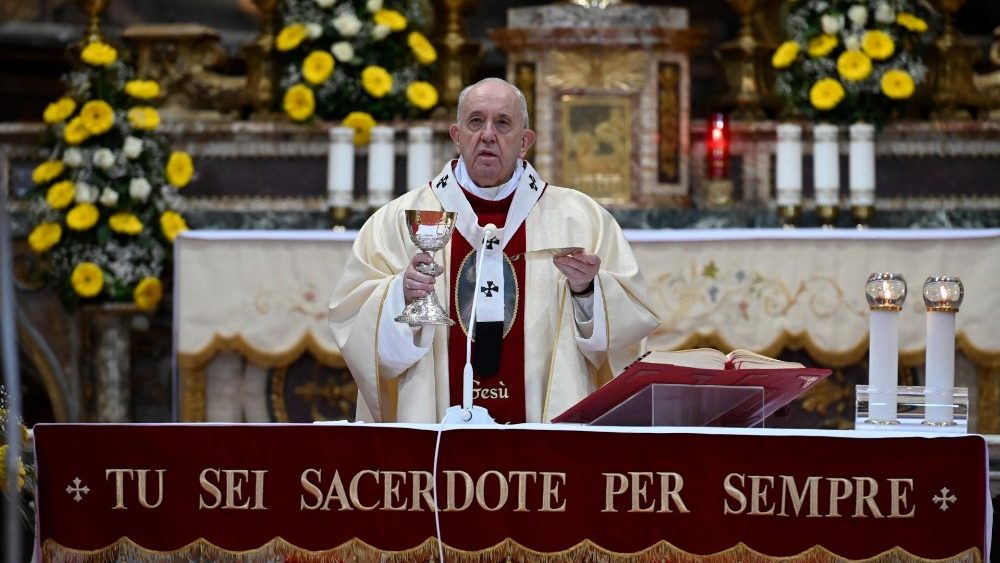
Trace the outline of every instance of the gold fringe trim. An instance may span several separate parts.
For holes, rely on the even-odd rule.
[[[284,367],[290,365],[308,351],[312,356],[325,365],[337,368],[347,367],[339,351],[331,351],[318,342],[311,333],[306,333],[294,344],[286,350],[274,352],[266,352],[252,346],[239,334],[229,337],[225,337],[215,334],[209,344],[197,352],[182,353],[178,354],[179,366],[187,368],[197,368],[202,367],[211,361],[219,352],[234,351],[256,364],[266,368]]]
[[[124,560],[154,563],[180,559],[263,563],[278,560],[289,560],[307,563],[339,561],[377,561],[407,563],[436,562],[439,553],[437,539],[429,538],[420,545],[406,551],[382,551],[356,538],[329,550],[317,551],[304,550],[278,536],[256,550],[229,551],[201,538],[173,551],[157,551],[143,548],[125,536],[112,544],[97,550],[79,550],[68,548],[50,539],[45,541],[42,549],[44,561],[54,563],[93,563]],[[445,560],[460,563],[483,563],[489,561],[561,562],[588,561],[612,563],[642,561],[656,562],[667,561],[679,563],[694,562],[727,563],[736,562],[747,563],[851,561],[878,563],[895,563],[903,560],[924,563],[943,561],[966,563],[983,563],[982,554],[978,548],[970,548],[953,556],[942,559],[929,559],[916,556],[897,546],[868,559],[852,560],[841,557],[819,545],[792,556],[770,556],[752,549],[741,542],[730,548],[711,555],[699,555],[679,549],[664,540],[636,553],[618,553],[604,549],[589,540],[585,540],[566,550],[555,552],[541,552],[530,549],[509,538],[492,547],[478,551],[466,551],[444,546]]]

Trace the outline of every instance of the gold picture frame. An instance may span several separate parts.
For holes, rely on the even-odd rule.
[[[562,95],[561,99],[562,175],[564,184],[588,194],[600,203],[617,204],[630,202],[632,191],[632,99],[628,96],[586,96]]]

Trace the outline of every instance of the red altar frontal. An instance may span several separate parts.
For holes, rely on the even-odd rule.
[[[435,426],[343,424],[315,425],[38,425],[35,430],[38,471],[38,537],[44,561],[106,561],[125,559],[211,559],[333,561],[437,561],[440,537],[445,561],[544,560],[766,561],[773,559],[984,560],[990,518],[986,443],[980,436],[926,437],[856,433],[669,429],[588,428],[565,425],[524,425],[439,429]]]

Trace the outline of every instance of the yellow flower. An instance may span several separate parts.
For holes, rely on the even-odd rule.
[[[162,284],[158,278],[150,276],[146,276],[137,285],[133,293],[133,298],[134,302],[139,309],[146,311],[151,311],[156,308],[162,297],[163,292],[162,288]]]
[[[276,47],[279,51],[288,51],[293,49],[300,45],[303,40],[308,36],[308,32],[306,26],[300,23],[296,23],[287,26],[280,31],[275,41]]]
[[[912,14],[904,12],[899,12],[896,17],[896,22],[911,31],[917,32],[921,33],[927,31],[928,27],[926,21]]]
[[[374,65],[370,65],[363,70],[361,76],[363,88],[367,93],[376,98],[382,98],[391,90],[393,83],[392,77],[385,68]]]
[[[93,204],[87,203],[81,203],[73,207],[66,216],[66,222],[68,227],[77,231],[84,231],[90,229],[96,224],[99,217],[99,213],[97,209]]]
[[[32,172],[32,180],[35,184],[40,185],[48,182],[59,176],[64,170],[64,165],[62,161],[56,160],[48,160],[38,165]]]
[[[285,94],[283,101],[283,107],[287,115],[296,121],[302,121],[311,117],[315,109],[315,98],[312,90],[303,84],[297,84],[288,89]]]
[[[797,42],[789,40],[781,44],[776,50],[772,57],[772,67],[779,69],[787,68],[795,60],[799,53],[800,47]]]
[[[69,121],[63,133],[65,141],[71,145],[78,145],[89,138],[90,133],[86,126],[84,120],[78,116]]]
[[[0,482],[6,486],[7,478],[6,472],[7,470],[7,445],[0,445]],[[27,474],[23,461],[19,459],[17,462],[18,474],[17,486],[19,490],[24,488]]]
[[[837,81],[831,78],[823,78],[815,83],[810,90],[809,95],[811,104],[817,109],[824,111],[832,109],[838,105],[845,95],[844,87]]]
[[[90,262],[83,262],[76,266],[71,275],[71,283],[75,292],[82,297],[88,298],[93,297],[100,293],[104,283],[103,272],[97,264]]]
[[[152,80],[131,80],[125,84],[125,92],[130,96],[138,99],[147,100],[157,98],[160,94],[160,87],[158,83]]]
[[[160,123],[160,118],[156,109],[150,106],[138,106],[130,109],[126,115],[130,123],[134,128],[142,130],[154,130]]]
[[[106,102],[102,100],[92,100],[84,104],[79,115],[88,131],[92,135],[99,135],[104,133],[110,129],[114,122],[114,112],[111,106]]]
[[[54,124],[65,120],[72,115],[76,107],[76,103],[72,98],[64,97],[56,101],[48,104],[43,114],[43,119],[46,124]]]
[[[110,66],[117,58],[117,52],[114,48],[107,44],[102,42],[94,42],[89,44],[81,51],[81,59],[86,63],[92,66]]]
[[[403,14],[395,10],[387,9],[379,9],[374,15],[374,20],[376,24],[387,26],[392,31],[401,31],[405,29],[407,24],[407,19]]]
[[[884,32],[877,30],[869,30],[864,33],[862,37],[862,49],[868,56],[875,60],[884,60],[892,56],[895,50],[895,46],[891,37]]]
[[[845,51],[838,57],[837,64],[837,69],[839,73],[845,80],[852,81],[858,81],[863,80],[872,74],[872,62],[865,54],[858,51]]]
[[[809,41],[807,47],[807,51],[810,56],[815,58],[819,57],[823,57],[827,55],[838,45],[838,41],[836,35],[826,34],[820,34]]]
[[[190,181],[194,172],[194,168],[192,158],[188,153],[181,151],[175,151],[171,153],[166,166],[166,176],[169,183],[179,189],[185,187]]]
[[[411,31],[408,36],[408,44],[416,59],[419,64],[427,65],[436,61],[437,57],[436,51],[432,44],[428,41],[424,35],[417,31]]]
[[[114,231],[121,234],[134,235],[138,234],[142,231],[143,225],[137,216],[131,213],[124,212],[120,212],[111,216],[108,221],[110,228]]]
[[[30,232],[28,239],[28,243],[31,249],[37,254],[42,254],[54,246],[61,240],[62,228],[58,223],[52,222],[45,222],[38,225]]]
[[[375,119],[369,114],[364,112],[356,111],[348,114],[342,122],[343,126],[354,129],[354,144],[359,146],[368,144],[370,140],[370,134],[371,128],[375,126]]]
[[[48,190],[46,194],[46,201],[51,208],[56,209],[62,209],[66,207],[73,201],[75,194],[75,186],[70,180],[63,180],[52,185]]]
[[[308,81],[314,84],[320,84],[328,79],[334,68],[334,58],[330,53],[323,51],[313,51],[303,60],[302,71],[303,77]]]
[[[882,92],[891,99],[906,99],[913,95],[915,88],[915,84],[913,78],[906,71],[895,69],[884,73],[880,82]]]
[[[188,230],[186,222],[180,214],[174,211],[165,211],[160,218],[160,226],[165,237],[168,241],[173,242],[177,235],[182,232]]]
[[[428,110],[434,107],[438,101],[438,93],[434,87],[427,82],[421,81],[416,81],[407,86],[406,95],[409,102],[416,107],[422,110]]]

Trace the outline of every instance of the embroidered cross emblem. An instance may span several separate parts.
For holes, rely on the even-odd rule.
[[[89,493],[90,491],[89,487],[86,486],[80,487],[81,481],[78,477],[73,479],[73,486],[67,486],[66,490],[67,494],[74,495],[73,500],[79,503],[82,499],[81,492],[85,495]]]
[[[501,241],[494,236],[494,237],[486,241],[486,245],[487,249],[493,249],[493,245],[499,245]]]
[[[537,191],[538,189],[537,185],[536,184],[536,180],[533,176],[533,175],[529,174],[530,184],[530,188],[533,190]]]
[[[448,177],[447,173],[446,175],[442,176],[440,180],[438,182],[435,187],[438,188],[443,188],[447,183]]]
[[[481,287],[480,290],[488,297],[492,297],[493,293],[498,291],[499,287],[494,284],[493,281],[487,281],[487,285],[485,287]]]
[[[936,504],[938,504],[941,511],[946,511],[949,507],[949,503],[955,504],[958,500],[947,487],[943,487],[941,490],[939,495],[932,496],[932,501]]]

